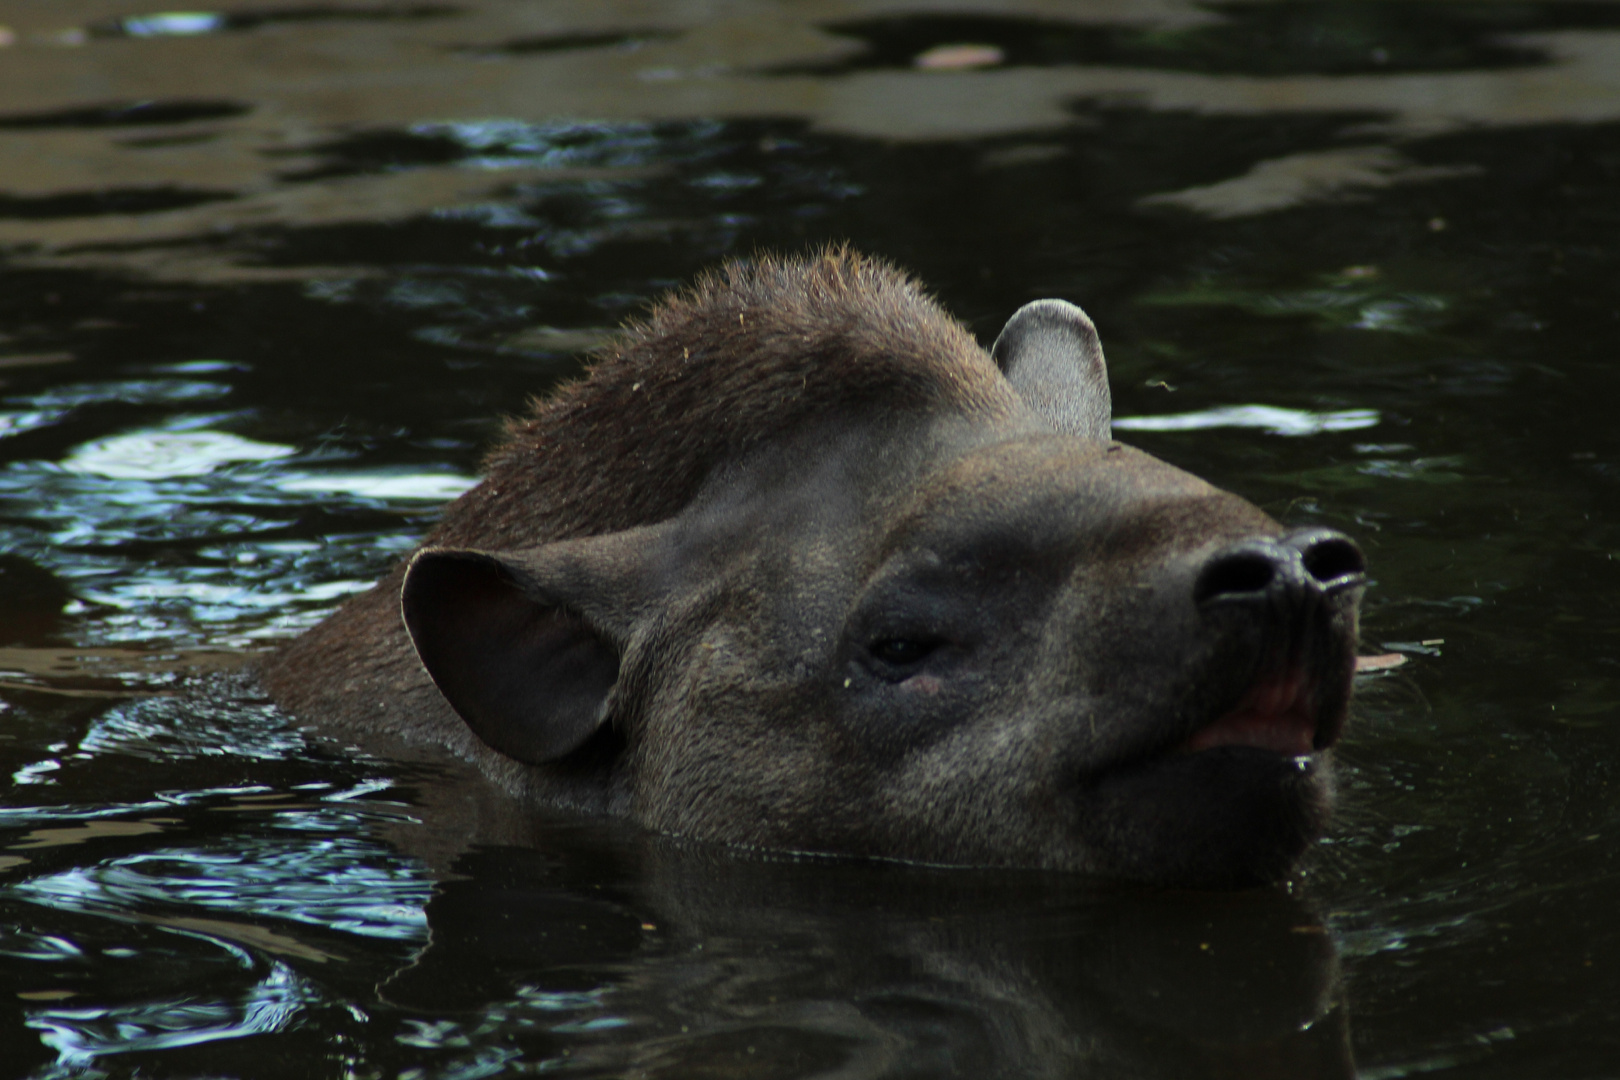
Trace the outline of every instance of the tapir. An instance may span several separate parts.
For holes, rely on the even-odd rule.
[[[427,541],[383,581],[280,650],[259,670],[264,687],[285,710],[352,739],[429,744],[454,752],[516,796],[703,842],[940,864],[1036,868],[1180,885],[1240,886],[1284,879],[1326,827],[1332,802],[1331,749],[1347,720],[1365,563],[1355,542],[1328,527],[1285,528],[1251,503],[1111,438],[1111,399],[1097,331],[1078,306],[1040,299],[1016,311],[988,352],[910,277],[883,262],[837,247],[807,256],[732,262],[663,301],[597,353],[587,372],[511,423],[478,485],[449,505]]]

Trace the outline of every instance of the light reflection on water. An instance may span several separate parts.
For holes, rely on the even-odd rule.
[[[25,1003],[23,1021],[57,1057],[35,1077],[97,1076],[108,1058],[158,1060],[143,1055],[288,1030],[305,1022],[308,1009],[332,1004],[318,972],[378,954],[378,946],[357,947],[352,941],[387,943],[382,954],[401,964],[427,940],[425,909],[434,880],[420,863],[367,835],[378,823],[410,821],[403,805],[379,800],[395,783],[385,776],[361,776],[346,785],[319,778],[288,784],[184,788],[133,801],[7,807],[0,814],[0,829],[17,830],[0,867],[0,972],[15,984]],[[270,709],[253,707],[238,690],[235,705],[218,710],[197,709],[198,702],[159,697],[114,707],[93,721],[84,736],[58,753],[68,787],[84,790],[75,773],[99,774],[120,762],[144,761],[173,770],[188,761],[279,762],[310,772],[309,743]]]
[[[150,405],[188,403],[222,397],[230,393],[231,387],[225,384],[183,379],[149,379],[66,385],[24,397],[4,399],[5,403],[39,411],[58,410],[62,412],[95,404]]]
[[[416,941],[425,938],[426,922],[422,912],[429,886],[408,863],[392,870],[366,865],[390,853],[346,837],[333,837],[289,849],[270,842],[233,847],[227,851],[159,849],[53,875],[39,876],[5,890],[5,895],[61,911],[116,917],[118,913],[149,910],[154,905],[221,911],[306,923],[331,930],[371,937]],[[303,812],[293,821],[272,821],[272,828],[301,832],[337,832],[354,827],[353,820],[321,821],[318,814]]]
[[[81,445],[63,459],[62,466],[70,472],[83,473],[114,480],[157,480],[206,475],[223,466],[237,463],[272,460],[295,453],[294,448],[258,442],[221,432],[207,431],[180,431],[176,432],[145,432],[113,436]]]
[[[444,138],[469,153],[459,164],[470,168],[495,169],[522,167],[548,169],[583,168],[621,169],[657,163],[664,167],[711,158],[721,151],[725,125],[712,120],[680,125],[626,122],[594,123],[577,121],[537,122],[505,118],[493,118],[481,120],[413,124],[411,134],[424,139]],[[639,208],[614,196],[614,188],[605,185],[596,192],[604,197],[597,209],[604,217],[631,217]]]
[[[43,1078],[74,1075],[106,1056],[181,1048],[222,1039],[282,1032],[319,994],[309,983],[281,963],[271,963],[261,978],[237,997],[211,1000],[188,997],[143,1001],[115,1007],[46,1007],[31,1012],[24,1023],[41,1033],[41,1041],[59,1054],[55,1068],[35,1075]]]
[[[224,15],[208,12],[169,12],[127,16],[118,20],[118,28],[124,33],[132,37],[184,36],[211,33],[224,29],[228,23]]]
[[[322,456],[205,427],[230,418],[180,415],[159,428],[107,436],[76,445],[58,462],[21,460],[0,468],[0,504],[16,507],[11,520],[29,527],[9,546],[12,552],[50,560],[81,601],[103,608],[100,639],[230,644],[284,635],[307,623],[331,602],[366,587],[387,559],[408,549],[411,537],[390,531],[333,537],[323,542],[285,539],[290,522],[307,509],[328,513],[433,509],[470,487],[475,480],[438,467],[426,470],[397,467],[348,470]],[[167,550],[196,552],[184,575],[139,553]],[[91,387],[71,395],[81,401],[105,390],[108,400],[121,400],[113,389]],[[171,395],[148,393],[147,401],[191,400],[190,391]],[[345,548],[356,576],[343,577]],[[60,421],[41,412],[37,427]]]
[[[1341,431],[1359,430],[1376,426],[1380,418],[1376,410],[1365,409],[1318,413],[1260,405],[1231,405],[1189,413],[1125,417],[1114,419],[1114,429],[1129,431],[1191,431],[1221,428],[1244,428],[1259,429],[1275,435],[1301,436]]]

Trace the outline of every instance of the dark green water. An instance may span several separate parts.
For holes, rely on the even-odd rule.
[[[573,7],[484,0],[457,5],[252,8],[173,16],[84,1],[0,13],[0,463],[0,973],[0,1075],[22,1077],[947,1076],[1592,1077],[1620,1075],[1620,820],[1614,776],[1620,756],[1620,367],[1620,4],[1358,3],[1144,7],[1123,19],[997,4],[948,18],[824,3]],[[987,342],[1021,302],[1056,295],[1084,304],[1104,334],[1122,438],[1248,497],[1291,524],[1329,523],[1358,537],[1373,563],[1362,652],[1406,654],[1404,667],[1363,678],[1345,746],[1339,823],[1289,888],[1237,894],[1162,893],[1061,878],[737,856],[592,823],[516,816],[448,766],[380,760],[306,737],[225,669],[309,624],[390,566],[473,477],[500,418],[577,369],[576,354],[659,293],[725,256],[845,239],[914,270]],[[959,72],[915,70],[912,58],[951,43],[996,46],[1003,62]]]

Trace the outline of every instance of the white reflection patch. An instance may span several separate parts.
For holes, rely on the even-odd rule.
[[[1223,406],[1190,413],[1118,418],[1112,422],[1115,429],[1141,431],[1183,431],[1219,428],[1252,428],[1283,436],[1303,436],[1330,432],[1355,430],[1377,426],[1381,415],[1375,410],[1349,410],[1320,413],[1261,405]]]
[[[225,28],[227,19],[221,14],[209,12],[166,12],[126,17],[120,21],[121,29],[131,37],[191,36],[216,32]]]
[[[314,494],[342,494],[389,501],[443,501],[457,497],[478,483],[477,479],[442,473],[419,473],[376,472],[364,473],[309,475],[283,480],[279,486],[283,491]]]
[[[294,448],[250,440],[222,432],[199,431],[195,432],[145,432],[110,437],[83,444],[61,463],[67,471],[113,479],[154,480],[205,475],[227,464],[272,460],[294,454]]]

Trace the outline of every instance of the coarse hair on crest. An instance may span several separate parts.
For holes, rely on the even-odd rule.
[[[431,544],[521,545],[614,531],[667,518],[689,502],[708,472],[768,437],[847,409],[936,410],[994,417],[1017,407],[1010,388],[970,333],[910,277],[889,264],[839,244],[802,257],[763,256],[731,261],[702,275],[690,289],[668,295],[593,354],[584,377],[535,402],[529,416],[509,423],[505,440],[489,455],[486,481],[451,505]]]

